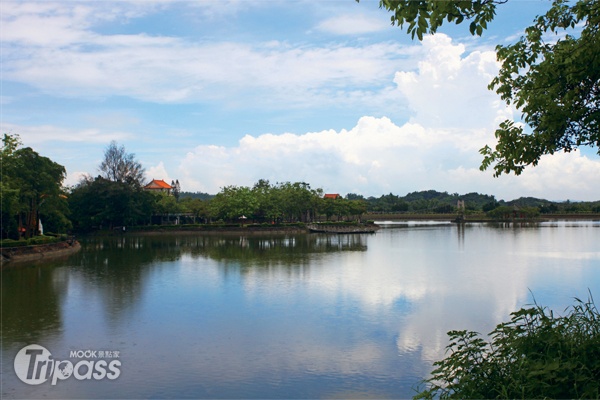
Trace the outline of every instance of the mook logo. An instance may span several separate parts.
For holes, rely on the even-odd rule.
[[[25,383],[32,385],[38,385],[50,380],[51,385],[55,385],[60,380],[65,380],[73,376],[78,380],[99,380],[106,379],[113,380],[119,378],[121,362],[114,359],[109,361],[102,359],[98,360],[94,359],[90,359],[80,360],[74,364],[68,360],[57,360],[53,359],[52,354],[44,346],[33,344],[25,347],[20,350],[15,357],[14,364],[15,372],[19,379]],[[78,358],[97,358],[99,352],[95,351],[88,350],[71,352],[71,355]],[[110,352],[112,357],[113,352]]]

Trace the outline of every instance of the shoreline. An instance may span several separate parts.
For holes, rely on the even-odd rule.
[[[380,222],[387,221],[422,221],[426,220],[435,221],[449,221],[453,222],[457,219],[457,214],[401,214],[383,213],[381,214],[366,214],[366,218]],[[527,221],[528,222],[539,222],[565,220],[576,220],[583,221],[587,220],[594,221],[600,220],[600,213],[592,214],[546,214],[540,215],[532,219],[515,220],[515,222]],[[475,214],[471,215],[466,215],[463,222],[467,223],[471,222],[475,223],[488,222],[507,222],[500,220],[495,220],[487,217],[483,214]]]
[[[151,229],[133,227],[125,232],[115,231],[94,232],[85,235],[102,236],[139,235],[143,236],[166,235],[174,234],[183,235],[205,234],[210,235],[271,235],[315,233],[309,228],[310,222],[304,226],[260,226],[256,225],[232,226],[223,227],[207,225],[185,226],[168,225],[164,226],[157,226]],[[494,223],[521,222],[534,223],[565,220],[572,221],[600,221],[600,214],[556,214],[540,216],[532,219],[500,220],[489,219],[480,214],[478,215],[467,215],[461,223]],[[456,223],[457,215],[451,214],[366,214],[369,220],[381,223],[388,221],[435,221]],[[326,232],[342,234],[351,232],[332,232]],[[340,227],[346,223],[340,221]]]
[[[188,226],[176,226],[172,225],[150,229],[143,228],[141,229],[133,228],[124,232],[105,231],[86,234],[92,236],[109,236],[134,235],[149,236],[172,235],[243,235],[253,236],[311,234],[308,223],[306,226],[230,226],[222,227],[206,225]],[[0,250],[0,267],[17,264],[29,261],[36,261],[70,255],[81,250],[81,244],[77,241],[70,242],[65,241],[56,243],[16,247],[5,247]],[[534,223],[565,220],[570,221],[600,221],[600,214],[551,214],[527,220],[500,221],[486,218],[482,215],[474,215],[468,216],[460,223],[492,223],[523,222]],[[369,219],[382,223],[388,221],[435,221],[456,223],[456,215],[452,214],[385,214],[366,214]],[[327,234],[348,234],[352,231],[337,231],[323,232]],[[339,225],[345,225],[342,221]]]
[[[2,248],[0,257],[2,267],[29,261],[34,261],[69,255],[78,252],[81,248],[79,241],[74,241],[70,243],[66,241],[61,242],[37,245],[14,247],[6,247]]]

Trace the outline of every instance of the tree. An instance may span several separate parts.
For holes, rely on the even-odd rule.
[[[180,213],[185,212],[185,207],[181,204],[180,204],[175,196],[171,196],[161,192],[159,193],[155,193],[153,194],[156,199],[156,205],[155,212],[162,214],[176,214]]]
[[[461,24],[464,20],[470,20],[469,31],[473,34],[481,35],[488,23],[494,19],[496,6],[509,0],[490,0],[456,1],[418,0],[379,0],[380,7],[392,12],[391,20],[392,24],[403,28],[405,23],[408,24],[407,31],[414,40],[415,34],[420,41],[425,33],[434,34],[445,21]]]
[[[20,144],[18,137],[5,134],[3,139],[4,145],[2,152],[2,190],[8,193],[2,195],[2,199],[7,201],[6,207],[2,206],[3,217],[8,216],[7,231],[4,231],[4,220],[3,224],[3,235],[14,237],[23,234],[27,239],[39,233],[40,206],[47,200],[56,198],[60,202],[60,197],[64,195],[62,184],[66,176],[65,168],[48,158],[40,155],[29,147],[16,149]],[[57,220],[62,220],[64,223],[56,226],[65,229],[69,227],[63,212],[67,212],[64,207],[47,207],[45,211],[54,215]],[[14,228],[17,224],[19,228],[19,233],[15,235]]]
[[[178,203],[179,200],[181,191],[179,182],[178,180],[174,181],[172,180],[171,184],[172,188],[172,192],[173,196]]]
[[[303,182],[286,182],[277,184],[281,195],[278,199],[282,205],[281,211],[289,222],[307,222],[312,221],[319,206],[320,200],[322,193],[322,189],[311,189],[310,184]]]
[[[563,0],[555,0],[550,10],[543,16],[538,17],[534,25],[526,29],[526,34],[517,43],[506,46],[497,46],[497,56],[502,65],[499,74],[489,85],[489,89],[495,89],[508,104],[514,104],[522,113],[523,119],[529,128],[509,120],[504,121],[495,132],[498,142],[494,149],[487,146],[480,150],[484,157],[481,170],[494,163],[495,176],[512,172],[518,175],[529,165],[537,165],[542,155],[551,154],[560,151],[569,152],[581,146],[593,146],[600,147],[600,2],[596,0],[581,0],[570,6]],[[559,34],[573,30],[580,24],[584,26],[578,38],[569,34],[555,43],[546,43],[543,38],[549,33]]]
[[[62,185],[66,175],[65,168],[46,157],[41,156],[29,147],[17,149],[20,144],[18,136],[5,135],[2,156],[2,192],[3,236],[17,237],[22,233],[27,239],[37,234],[39,230],[39,222],[42,204],[47,203],[44,210],[47,217],[51,215],[56,223],[52,224],[54,229],[66,230],[70,226],[65,215],[68,211],[64,203],[64,193]],[[14,230],[17,225],[20,229],[17,234]]]
[[[263,222],[274,222],[279,220],[282,216],[282,200],[281,202],[282,191],[280,187],[271,185],[268,180],[261,179],[253,186],[252,191],[258,204],[255,214],[256,220]]]
[[[501,123],[495,134],[498,142],[493,148],[486,146],[479,151],[484,156],[480,169],[484,170],[493,165],[495,177],[507,172],[520,175],[526,166],[536,166],[542,156],[560,151],[569,152],[581,146],[596,146],[600,149],[600,39],[599,35],[600,17],[600,2],[596,0],[579,0],[571,5],[565,0],[554,0],[546,14],[537,17],[517,43],[506,46],[496,46],[497,57],[501,64],[499,74],[489,85],[489,90],[495,90],[507,104],[514,104],[522,113],[522,118],[527,127],[520,123],[508,120]],[[380,0],[380,6],[393,13],[391,21],[401,27],[408,23],[407,32],[421,40],[424,33],[435,33],[445,20],[459,24],[470,19],[469,29],[472,35],[480,35],[494,17],[496,6],[507,0],[444,1],[428,0]],[[545,41],[550,33],[557,34],[555,43]]]
[[[208,205],[209,200],[202,200],[198,198],[194,198],[186,197],[181,200],[181,204],[184,209],[193,214],[194,223],[196,223],[197,218],[202,218],[206,221],[209,218]]]
[[[72,214],[72,218],[76,229],[81,230],[103,229],[121,226],[138,225],[149,223],[153,212],[158,208],[156,196],[138,186],[132,186],[123,182],[113,182],[98,175],[97,179],[85,178],[71,191],[69,198],[69,204]]]
[[[118,146],[116,141],[111,141],[104,154],[104,159],[99,167],[102,177],[110,181],[126,183],[130,185],[143,186],[144,182],[144,175],[145,171],[141,164],[135,158],[135,154],[131,153],[127,153],[123,145]]]
[[[212,214],[216,217],[237,222],[243,217],[252,218],[257,210],[258,203],[251,189],[244,186],[231,186],[223,187],[222,189],[211,201],[210,205]]]

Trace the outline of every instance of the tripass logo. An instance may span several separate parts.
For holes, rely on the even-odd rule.
[[[25,383],[32,385],[39,385],[51,378],[51,384],[56,385],[57,380],[64,380],[72,376],[79,380],[100,380],[106,378],[112,380],[119,378],[121,362],[117,359],[111,359],[119,357],[119,351],[97,351],[87,350],[71,351],[70,358],[87,358],[84,360],[80,360],[74,364],[68,360],[54,360],[51,353],[44,347],[36,344],[32,344],[21,349],[17,354],[14,361],[14,366],[15,372],[19,379]],[[111,358],[109,362],[102,357]]]

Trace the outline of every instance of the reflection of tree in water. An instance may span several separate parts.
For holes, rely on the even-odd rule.
[[[97,292],[104,302],[109,319],[114,321],[122,318],[126,311],[139,301],[146,281],[149,275],[158,268],[164,268],[162,262],[175,261],[180,258],[182,251],[178,238],[166,237],[151,237],[118,236],[114,237],[93,237],[82,239],[82,250],[71,260],[77,265],[76,274],[82,277],[86,291]]]
[[[73,261],[78,265],[77,272],[82,274],[86,290],[99,292],[106,304],[107,313],[112,320],[121,319],[128,309],[138,302],[142,294],[144,285],[150,274],[160,269],[173,268],[168,262],[177,260],[184,254],[190,254],[193,258],[206,257],[215,260],[227,267],[235,265],[243,274],[250,268],[276,265],[301,268],[309,264],[310,260],[318,255],[342,251],[366,251],[366,246],[361,235],[305,235],[257,237],[223,236],[169,236],[165,235],[149,236],[134,236],[94,237],[85,239],[82,243],[82,250]]]
[[[61,310],[61,301],[69,286],[78,286],[90,299],[96,295],[102,299],[109,321],[116,322],[123,319],[141,299],[146,284],[151,275],[161,269],[174,268],[170,262],[178,260],[184,253],[196,258],[202,257],[212,259],[223,265],[225,271],[243,274],[251,270],[266,271],[272,266],[285,267],[290,273],[308,266],[314,258],[341,251],[363,251],[367,248],[361,235],[330,235],[305,235],[257,237],[219,236],[134,236],[88,237],[81,240],[82,250],[65,260],[45,261],[38,266],[23,266],[5,269],[2,273],[2,305],[3,339],[35,343],[37,338],[47,337],[50,332],[58,332],[62,329]]]
[[[307,234],[303,235],[262,237],[199,237],[195,247],[192,251],[192,255],[198,255],[207,256],[219,262],[234,262],[245,267],[262,266],[268,266],[274,264],[294,266],[307,264],[316,257],[330,253],[345,251],[366,251],[367,247],[364,243],[364,238],[360,235],[330,235]]]
[[[2,340],[8,342],[39,343],[40,339],[62,330],[61,302],[68,285],[68,274],[64,268],[57,268],[63,261],[46,262],[42,265],[36,263],[24,265],[10,266],[2,270]]]

